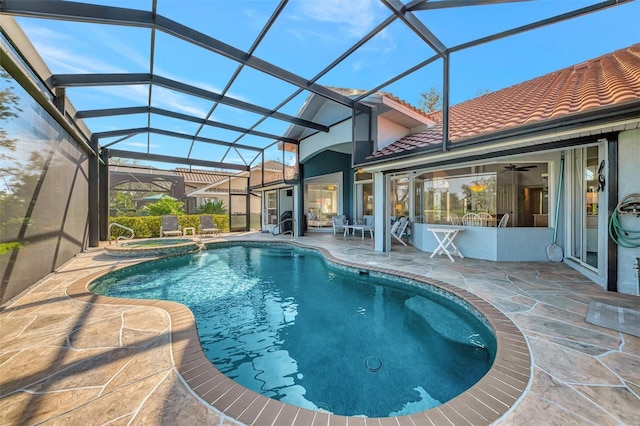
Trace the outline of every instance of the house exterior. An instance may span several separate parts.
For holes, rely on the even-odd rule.
[[[274,160],[269,160],[252,167],[249,172],[228,173],[216,171],[176,168],[176,173],[184,178],[186,190],[184,195],[187,212],[193,212],[201,205],[209,201],[222,202],[230,215],[231,230],[262,229],[270,229],[279,222],[279,216],[276,211],[278,206],[283,211],[293,211],[293,205],[287,202],[287,195],[291,198],[292,186],[285,183],[285,179],[296,179],[296,169]],[[260,188],[252,191],[252,187]]]
[[[490,214],[493,226],[463,226],[455,242],[466,257],[500,261],[549,261],[547,247],[555,240],[563,250],[563,261],[608,290],[639,295],[637,267],[640,249],[609,238],[608,229],[612,214],[615,210],[623,229],[640,230],[640,218],[628,205],[625,213],[615,208],[630,195],[640,193],[640,82],[640,43],[590,60],[453,106],[449,110],[448,142],[443,144],[442,112],[423,114],[388,94],[378,94],[362,100],[373,106],[370,146],[352,137],[352,129],[360,125],[349,121],[332,128],[328,135],[318,134],[303,138],[299,148],[303,174],[301,216],[322,208],[329,214],[346,214],[352,221],[372,212],[375,216],[375,249],[381,251],[392,250],[388,224],[395,215],[409,216],[411,223],[410,243],[421,250],[434,252],[438,243],[428,228],[458,226],[460,218],[468,213]],[[313,102],[309,101],[301,116],[317,118],[333,112]],[[495,226],[506,214],[508,219],[505,227]]]

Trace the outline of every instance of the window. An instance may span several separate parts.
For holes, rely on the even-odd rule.
[[[340,203],[341,195],[340,184],[342,180],[342,173],[335,173],[333,174],[305,180],[305,197],[304,195],[305,212],[308,226],[312,228],[332,228],[332,217],[342,212],[342,207]]]
[[[269,191],[265,193],[266,197],[267,222],[268,225],[275,225],[278,223],[277,196],[277,191]]]
[[[409,216],[409,179],[406,175],[392,176],[390,182],[391,190],[389,199],[390,201],[390,210],[391,216],[399,217],[401,216]]]
[[[413,178],[414,203],[414,220],[421,223],[440,224],[459,224],[463,216],[468,213],[485,213],[491,215],[491,220],[483,223],[494,227],[506,213],[510,216],[506,226],[547,226],[545,219],[547,215],[547,163],[510,164],[492,164],[422,173]]]
[[[364,215],[373,215],[374,202],[373,191],[373,175],[370,173],[356,173],[354,178],[355,184],[355,203],[356,219],[362,219]]]

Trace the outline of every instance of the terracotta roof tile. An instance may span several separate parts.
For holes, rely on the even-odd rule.
[[[215,183],[227,178],[232,174],[228,173],[222,172],[203,170],[197,169],[180,168],[176,168],[175,171],[178,175],[182,176],[187,182],[198,182]]]
[[[421,109],[416,107],[408,102],[390,93],[386,92],[376,92],[376,94],[387,98],[394,101],[420,115],[427,117],[430,115]],[[342,88],[330,86],[326,87],[331,90],[344,96],[352,97],[356,97],[367,93],[367,91],[359,89]]]
[[[640,43],[567,68],[455,105],[451,107],[449,117],[450,127],[449,136],[452,143],[470,137],[587,111],[593,109],[640,99]],[[442,135],[442,125],[436,125],[419,133],[407,136],[372,154],[368,159],[378,159],[441,143]],[[442,112],[438,111],[426,115],[430,119],[440,123],[442,119]]]

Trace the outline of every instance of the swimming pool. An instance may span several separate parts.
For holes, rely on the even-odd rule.
[[[92,291],[112,296],[136,298],[145,297],[178,301],[188,306],[194,313],[203,347],[207,355],[220,370],[241,384],[272,398],[310,409],[322,409],[340,414],[379,417],[405,414],[425,410],[453,398],[475,383],[490,368],[495,352],[495,338],[473,312],[450,300],[436,297],[424,288],[329,267],[320,257],[310,252],[271,247],[264,249],[252,246],[234,246],[214,249],[194,256],[182,256],[144,264],[106,276],[92,285]],[[453,331],[442,324],[448,315],[464,325]],[[175,282],[185,282],[192,280],[179,294]],[[149,276],[161,271],[159,280],[150,281]],[[319,278],[317,285],[312,285],[308,276]],[[439,353],[436,348],[450,348],[447,354]],[[455,310],[443,310],[442,305]]]

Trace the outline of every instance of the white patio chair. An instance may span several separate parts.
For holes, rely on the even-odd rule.
[[[337,231],[344,232],[345,226],[349,225],[348,224],[348,220],[347,220],[345,215],[337,215],[332,217],[333,232],[335,236]]]
[[[462,224],[465,226],[482,226],[482,221],[478,215],[474,213],[466,213],[462,218]]]
[[[398,219],[393,225],[391,229],[391,236],[397,240],[405,246],[408,245],[401,239],[405,233],[406,229],[409,224],[408,218],[403,216]]]
[[[450,224],[458,226],[462,224],[462,223],[458,215],[454,213],[450,213]]]
[[[494,219],[492,215],[488,213],[484,212],[481,212],[477,214],[481,221],[480,227],[481,226],[485,226],[485,227],[489,226],[493,223]]]
[[[374,220],[374,216],[370,215],[364,215],[363,218],[363,234],[367,231],[369,231],[371,239],[372,237],[373,239]]]
[[[508,226],[507,225],[509,218],[510,214],[509,213],[505,213],[507,214],[504,214],[500,221],[498,225],[499,228],[503,228]]]

